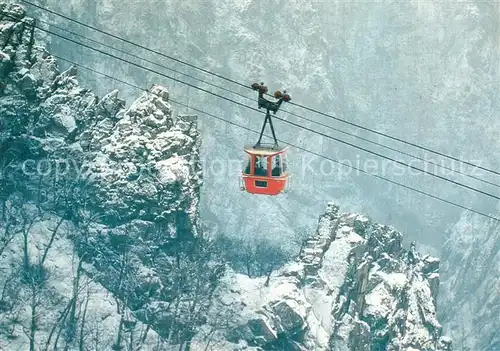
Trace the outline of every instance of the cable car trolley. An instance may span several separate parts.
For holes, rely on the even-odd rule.
[[[251,87],[258,92],[258,108],[266,108],[266,116],[256,145],[246,145],[244,148],[246,158],[245,163],[245,167],[242,173],[243,184],[241,188],[242,190],[252,194],[271,195],[278,195],[284,191],[289,177],[286,160],[287,147],[280,146],[277,140],[271,118],[271,110],[275,116],[282,103],[291,101],[290,95],[279,90],[274,93],[274,98],[278,101],[269,101],[263,97],[269,89],[263,83],[254,83]],[[262,138],[266,125],[269,122],[275,144],[265,144],[261,143]]]

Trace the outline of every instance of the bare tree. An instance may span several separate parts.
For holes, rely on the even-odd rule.
[[[188,312],[185,325],[184,334],[185,340],[184,351],[190,351],[192,339],[195,336],[198,326],[206,322],[210,308],[213,304],[214,293],[220,279],[224,273],[225,269],[225,263],[218,258],[215,242],[205,241],[197,241],[190,255],[189,259],[185,260],[186,266],[181,270],[187,273],[188,279],[191,284],[191,288],[188,295]]]
[[[78,326],[77,317],[77,308],[81,291],[80,282],[82,274],[82,265],[84,260],[84,256],[78,258],[78,263],[75,275],[73,279],[73,291],[72,296],[70,300],[70,305],[68,313],[68,320],[65,327],[65,339],[66,345],[71,345],[76,335]]]
[[[36,332],[38,328],[38,308],[42,302],[42,298],[43,294],[42,290],[44,287],[48,278],[46,270],[39,264],[29,266],[29,271],[23,272],[25,282],[29,284],[30,292],[30,319],[29,334],[27,333],[30,343],[30,351],[35,351]]]
[[[213,302],[215,306],[212,310],[212,312],[209,316],[207,323],[209,327],[208,332],[204,333],[203,340],[206,344],[204,350],[205,351],[211,350],[210,346],[216,333],[219,332],[223,332],[234,326],[235,319],[238,315],[240,306],[238,306],[236,302],[233,302],[228,306],[219,299]],[[229,289],[229,287],[222,287],[222,289]]]
[[[255,240],[244,239],[239,237],[237,238],[232,238],[221,233],[214,241],[216,249],[221,258],[237,271],[245,274],[250,277],[257,275],[256,268],[256,249]]]
[[[0,333],[4,334],[8,338],[12,338],[17,325],[21,325],[22,321],[20,317],[21,311],[20,304],[21,287],[20,276],[18,272],[14,271],[9,274],[6,278],[2,290],[0,301]]]
[[[256,245],[256,254],[255,258],[260,275],[265,275],[266,279],[265,286],[268,286],[272,272],[278,268],[286,262],[292,258],[275,243],[270,242],[266,240],[259,240]]]
[[[88,304],[90,300],[91,296],[90,289],[87,289],[87,293],[86,295],[84,308],[82,318],[80,325],[79,349],[79,351],[84,351],[84,345],[85,335],[84,333],[86,318],[88,308]]]
[[[299,248],[298,253],[295,257],[300,257],[309,237],[313,236],[314,230],[314,229],[308,226],[300,226],[295,232],[295,234],[291,242]]]
[[[23,268],[25,272],[30,272],[31,262],[30,264],[29,246],[28,246],[30,230],[34,223],[37,216],[31,216],[26,212],[23,211],[22,215],[23,225],[22,233],[23,237]]]
[[[2,207],[2,217],[3,229],[0,235],[0,257],[4,251],[12,241],[14,237],[22,231],[21,220],[21,212],[19,207],[14,204],[5,201]]]
[[[64,220],[64,219],[62,216],[58,221],[55,227],[52,231],[48,244],[45,247],[41,260],[41,264],[43,265],[48,254],[51,248],[57,233]]]
[[[63,310],[59,312],[59,316],[54,323],[51,329],[46,342],[45,346],[44,351],[48,351],[51,343],[52,338],[54,334],[58,327],[59,327],[59,332],[58,332],[56,340],[54,344],[54,349],[58,348],[57,347],[58,342],[60,334],[63,328],[59,326],[61,326],[66,318],[72,304],[72,299],[70,299]]]
[[[273,270],[291,259],[291,256],[286,252],[275,242],[265,239],[232,239],[224,237],[216,241],[223,256],[231,266],[235,267],[237,271],[242,271],[250,277],[255,276],[265,276],[269,277]]]

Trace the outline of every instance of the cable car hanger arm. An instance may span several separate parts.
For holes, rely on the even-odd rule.
[[[274,141],[274,148],[277,148],[278,146],[278,142],[275,133],[271,118],[271,115],[268,108],[267,111],[263,125],[261,131],[259,135],[259,138],[257,142],[254,147],[260,147],[261,143],[261,141],[265,128],[266,125],[268,121],[270,125],[272,134]]]
[[[278,111],[283,101],[288,102],[291,100],[291,96],[285,92],[287,91],[282,92],[278,90],[274,93],[274,97],[279,100],[274,102],[268,100],[263,97],[267,93],[268,89],[263,83],[255,83],[251,86],[253,90],[258,90],[259,95],[258,98],[258,108],[266,108],[266,114],[264,122],[257,142],[254,147],[260,147],[262,138],[267,122],[269,121],[274,141],[274,148],[278,148],[278,143],[272,122],[270,111],[274,114]]]

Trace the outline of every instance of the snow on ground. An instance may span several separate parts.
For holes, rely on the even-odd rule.
[[[44,218],[37,218],[29,230],[27,247],[31,264],[39,262],[55,228],[60,224],[55,238],[44,262],[44,266],[48,273],[48,281],[37,293],[37,329],[35,338],[37,349],[43,349],[56,322],[69,303],[73,294],[74,282],[78,267],[79,259],[74,251],[72,242],[66,237],[73,229],[70,223],[52,215],[44,215]],[[28,334],[30,330],[32,291],[29,285],[20,281],[23,253],[23,233],[17,233],[0,258],[0,286],[3,290],[1,303],[15,303],[11,311],[0,314],[0,324],[4,330],[0,338],[0,350],[25,350],[29,344]],[[116,340],[120,317],[114,297],[104,288],[83,273],[79,283],[79,291],[76,308],[76,318],[81,321],[85,312],[85,327],[83,331],[84,343],[101,350],[109,350]],[[144,341],[144,348],[152,351],[157,340],[156,333],[150,329]],[[146,327],[136,321],[136,339]],[[51,338],[52,344],[56,338],[59,328],[56,328]],[[32,206],[29,211],[34,217],[36,209]],[[134,320],[126,310],[127,319]],[[5,232],[5,227],[0,227],[1,232]],[[78,329],[78,339],[82,330]],[[61,335],[59,345],[63,344]]]

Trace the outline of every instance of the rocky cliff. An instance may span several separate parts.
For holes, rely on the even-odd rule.
[[[220,303],[215,310],[231,310],[233,323],[226,327],[224,334],[212,335],[210,342],[219,350],[247,349],[288,350],[451,350],[451,340],[441,336],[441,326],[437,320],[435,306],[439,284],[439,260],[429,256],[420,256],[413,245],[408,249],[402,248],[402,234],[389,227],[373,223],[366,217],[355,214],[340,214],[338,206],[330,204],[325,214],[320,217],[316,234],[306,240],[299,258],[272,274],[269,280],[265,278],[252,279],[240,274],[227,274],[220,290]],[[198,340],[201,346],[207,342],[205,337]],[[214,313],[220,320],[220,314]],[[242,348],[235,348],[237,343]]]
[[[22,6],[1,4],[0,25],[0,130],[2,230],[2,287],[2,313],[5,323],[5,348],[10,349],[16,345],[29,344],[75,348],[95,342],[99,349],[108,349],[113,344],[144,344],[156,329],[162,340],[189,339],[191,325],[198,324],[205,307],[200,295],[208,296],[218,272],[201,241],[198,207],[202,173],[198,159],[200,140],[196,116],[174,116],[167,89],[156,85],[143,94],[126,109],[116,90],[101,98],[79,85],[74,67],[60,73],[55,59],[42,47],[35,44],[32,19],[26,17]],[[90,285],[105,295],[116,310],[111,314],[119,323],[103,329],[87,321],[102,318],[97,295],[81,292]],[[188,295],[198,297],[196,310],[186,300]],[[97,304],[95,310],[87,309],[89,304]],[[23,300],[32,300],[32,304],[22,305]],[[191,275],[204,278],[191,280]]]

